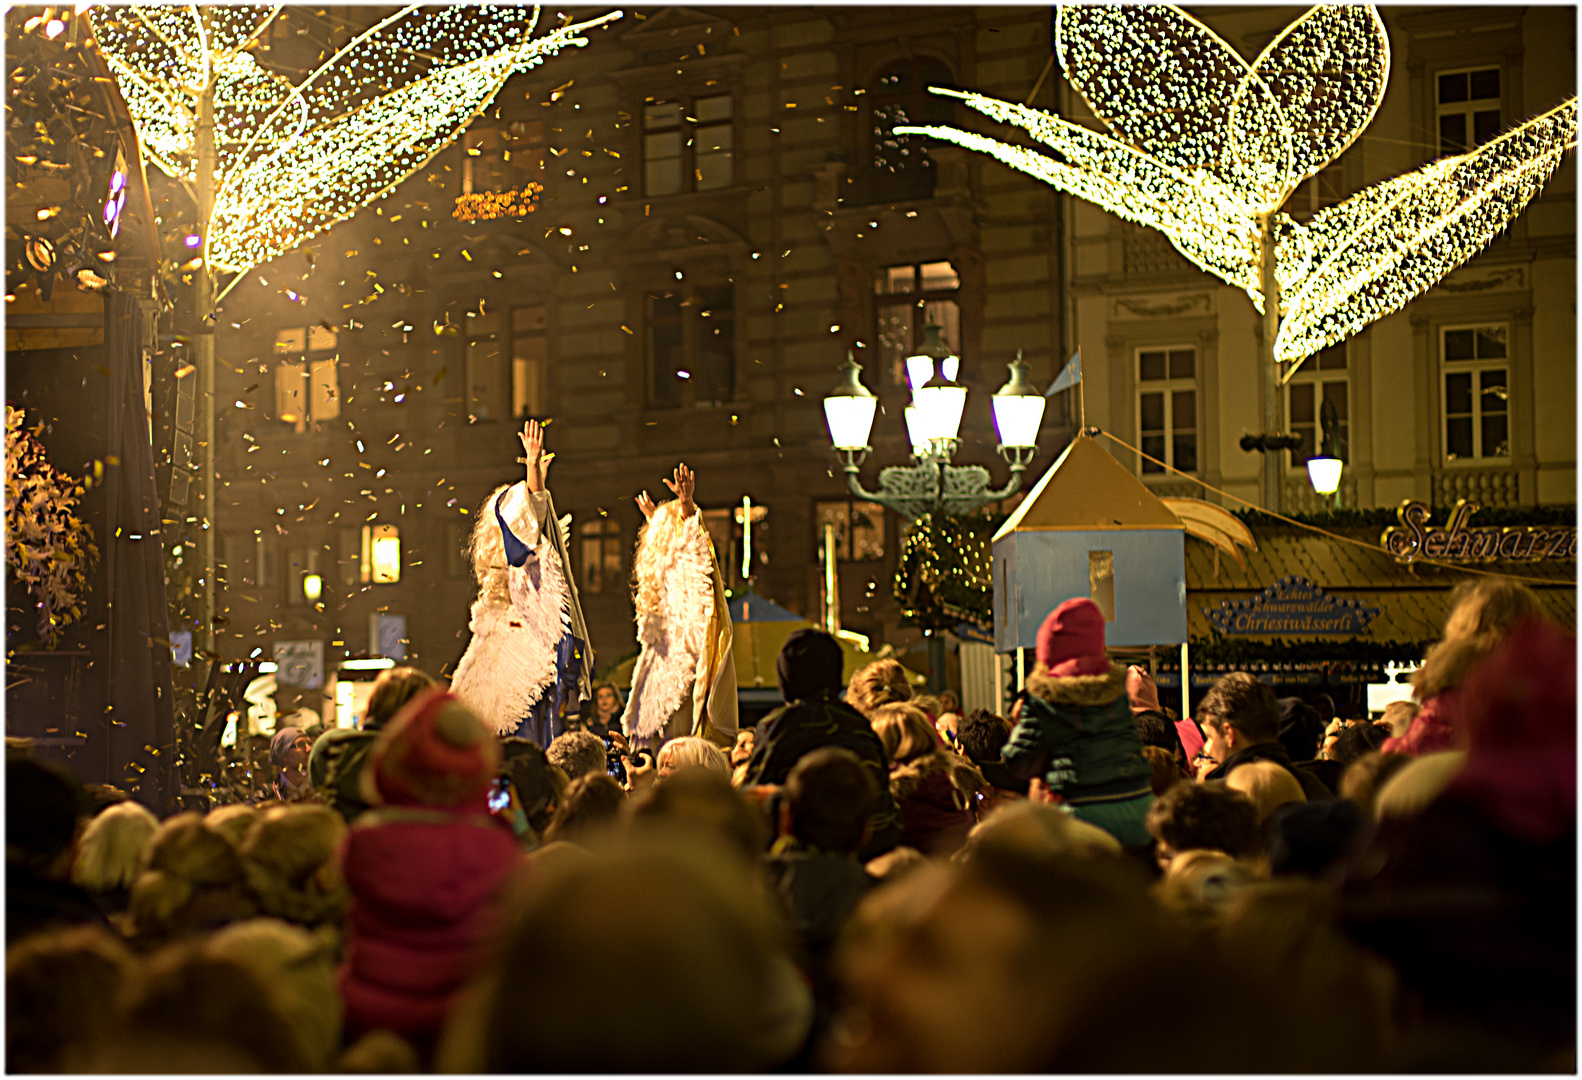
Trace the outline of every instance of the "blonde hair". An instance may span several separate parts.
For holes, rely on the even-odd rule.
[[[909,702],[936,720],[944,714],[942,703],[938,696],[927,694],[918,694],[910,697]]]
[[[1411,817],[1420,813],[1441,794],[1467,759],[1464,751],[1451,750],[1422,755],[1401,768],[1379,788],[1374,800],[1374,820]]]
[[[663,565],[664,554],[677,530],[688,527],[702,528],[701,520],[681,518],[679,498],[658,504],[652,516],[638,530],[633,564],[634,607],[638,613],[659,611],[662,605]],[[712,540],[705,537],[709,543],[712,552]]]
[[[342,1006],[336,984],[333,940],[273,918],[254,918],[227,925],[209,936],[202,946],[205,955],[236,961],[251,969],[268,988],[270,997],[296,1039],[311,1071],[326,1071],[333,1062],[340,1043],[342,1027]]]
[[[204,818],[205,826],[223,836],[235,846],[239,846],[259,814],[256,807],[241,803],[214,808]]]
[[[667,764],[676,769],[698,766],[728,777],[732,774],[729,762],[722,751],[706,739],[690,736],[671,739],[661,747],[656,757],[656,767]]]
[[[266,810],[251,827],[240,849],[248,881],[264,913],[294,922],[312,925],[338,918],[349,902],[349,893],[341,880],[335,860],[336,849],[347,829],[338,813],[324,805],[296,804]]]
[[[131,799],[106,808],[88,823],[81,838],[71,873],[72,883],[92,891],[105,892],[131,887],[141,869],[145,848],[159,827],[158,819],[147,808]]]
[[[1381,720],[1389,723],[1392,736],[1401,737],[1409,730],[1411,723],[1420,711],[1421,707],[1417,702],[1409,699],[1403,699],[1390,702],[1384,707]]]
[[[1272,761],[1256,761],[1239,766],[1226,777],[1226,786],[1249,797],[1256,809],[1260,826],[1276,808],[1287,804],[1308,801],[1298,780],[1284,767]]]
[[[900,764],[936,751],[940,748],[936,733],[923,712],[908,702],[896,702],[879,706],[871,713],[870,722],[884,747],[891,765]]]
[[[208,827],[198,814],[188,811],[166,820],[145,847],[143,870],[132,887],[128,911],[137,936],[161,937],[192,929],[204,929],[203,923],[255,916],[257,910],[246,887],[246,875],[236,849],[220,829]],[[189,914],[200,920],[198,925],[188,926]],[[201,912],[193,901],[205,899]]]
[[[377,730],[394,717],[401,707],[425,690],[437,685],[436,680],[420,670],[405,665],[384,670],[374,681],[364,712],[362,730]]]
[[[1205,927],[1219,920],[1224,914],[1230,902],[1249,887],[1258,883],[1263,876],[1255,866],[1217,850],[1191,849],[1178,853],[1172,858],[1162,880],[1154,888],[1161,905],[1199,927]]]
[[[1501,644],[1517,624],[1530,617],[1541,616],[1542,610],[1536,594],[1521,583],[1496,579],[1462,583],[1453,590],[1450,597],[1452,607],[1441,640],[1427,649],[1423,665],[1413,676],[1414,695],[1420,701],[1461,684],[1476,664]]]
[[[895,659],[887,658],[875,661],[857,670],[849,681],[846,694],[846,703],[870,720],[876,709],[889,703],[906,702],[912,697],[904,668]]]
[[[997,808],[969,832],[966,846],[955,857],[957,861],[970,860],[979,849],[991,848],[1033,855],[1080,856],[1122,853],[1121,843],[1108,832],[1052,806],[1023,799]]]
[[[513,485],[507,484],[495,488],[487,497],[476,512],[472,529],[465,551],[473,569],[473,574],[480,595],[501,598],[509,598],[508,565],[504,548],[503,536],[494,512],[496,500]]]

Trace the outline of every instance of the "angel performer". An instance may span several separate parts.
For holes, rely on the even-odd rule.
[[[582,699],[589,698],[593,657],[574,582],[567,573],[566,521],[557,522],[545,481],[553,454],[543,454],[543,429],[530,419],[519,436],[524,450],[525,480],[495,489],[478,511],[468,548],[479,592],[471,607],[471,640],[452,678],[450,689],[500,736],[520,735],[544,747],[565,730],[565,716],[578,710]]]
[[[693,497],[696,476],[683,463],[674,470],[674,479],[664,481],[677,498],[656,506],[645,491],[635,500],[648,521],[638,535],[634,569],[635,605],[640,649],[621,726],[632,743],[656,749],[671,738],[691,735],[705,738],[726,749],[734,743],[737,726],[737,686],[732,649],[732,629],[721,575],[709,535]]]

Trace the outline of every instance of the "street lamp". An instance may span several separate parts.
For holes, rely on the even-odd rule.
[[[991,489],[989,471],[981,466],[955,466],[948,463],[959,445],[959,431],[964,412],[968,388],[956,381],[961,360],[942,343],[938,324],[927,325],[922,347],[905,361],[913,402],[903,411],[914,463],[879,470],[879,492],[866,491],[859,479],[860,468],[871,448],[868,444],[878,400],[860,381],[861,367],[849,352],[842,380],[823,400],[833,447],[841,455],[851,493],[864,500],[879,503],[911,521],[929,512],[964,513],[1015,494],[1036,450],[1036,437],[1045,399],[1026,382],[1027,366],[1020,357],[1009,365],[1011,378],[992,398],[1000,444],[997,449],[1010,466],[1011,479],[1003,489]]]
[[[1334,432],[1338,424],[1338,411],[1332,402],[1326,399],[1321,405],[1319,418],[1322,434],[1321,453],[1308,459],[1306,463],[1310,481],[1316,493],[1327,496],[1334,496],[1339,487],[1343,469],[1343,461],[1334,453]]]

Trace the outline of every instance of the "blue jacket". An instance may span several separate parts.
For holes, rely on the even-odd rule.
[[[1116,663],[1106,675],[1055,677],[1041,671],[1030,675],[1021,697],[1021,715],[1001,753],[1008,770],[1020,779],[1042,775],[1053,791],[1070,803],[1118,801],[1151,794],[1151,766],[1143,756],[1125,689],[1126,666]]]

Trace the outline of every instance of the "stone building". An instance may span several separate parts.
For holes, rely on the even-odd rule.
[[[487,492],[520,476],[515,435],[525,415],[549,420],[550,489],[571,520],[573,561],[601,670],[635,650],[629,580],[639,490],[666,496],[661,480],[679,460],[691,465],[729,585],[746,583],[797,613],[818,617],[822,524],[836,524],[844,625],[904,651],[918,642],[890,596],[901,522],[848,494],[824,427],[820,401],[851,348],[883,405],[866,474],[906,460],[904,358],[928,321],[942,325],[970,392],[958,463],[983,464],[1002,480],[988,401],[1019,349],[1042,386],[1082,347],[1087,420],[1240,497],[1258,500],[1260,463],[1237,439],[1262,427],[1257,317],[1247,297],[1188,265],[1164,241],[981,156],[890,134],[896,122],[985,123],[925,89],[947,84],[1085,116],[1051,57],[1050,7],[892,9],[885,7],[639,9],[508,86],[455,146],[354,219],[256,271],[225,299],[218,328],[224,653],[240,657],[283,640],[323,640],[330,659],[369,651],[378,614],[411,663],[448,673],[464,648],[472,585],[462,546]],[[1542,195],[1491,248],[1426,296],[1308,364],[1283,403],[1291,431],[1317,438],[1317,402],[1338,406],[1346,506],[1390,506],[1409,496],[1440,505],[1466,494],[1493,505],[1574,502],[1574,165],[1569,159]],[[1383,109],[1360,142],[1300,194],[1308,211],[1557,103],[1573,90],[1574,22],[1568,9],[1533,7],[1386,10],[1395,68]],[[1299,9],[1203,9],[1203,18],[1251,57]],[[1072,437],[1075,401],[1053,398],[1029,476],[1036,479]],[[292,9],[265,44],[288,55],[305,20],[358,21],[361,8]],[[1288,461],[1286,507],[1312,507],[1299,452]],[[1139,470],[1159,494],[1202,494],[1189,481]],[[743,551],[742,500],[753,506],[751,551]],[[319,600],[305,597],[304,576],[318,575]]]

